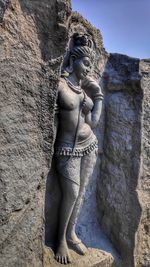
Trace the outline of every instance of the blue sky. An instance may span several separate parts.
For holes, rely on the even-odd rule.
[[[133,57],[142,58],[150,58],[150,0],[72,0],[72,5],[73,11],[77,11],[91,23],[97,28],[101,31],[103,37],[103,41],[105,49],[109,52],[125,54]]]

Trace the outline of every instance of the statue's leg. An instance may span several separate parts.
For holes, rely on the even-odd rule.
[[[76,201],[79,193],[79,186],[78,182],[80,181],[79,176],[80,178],[80,163],[81,159],[79,157],[78,161],[76,157],[75,161],[73,158],[67,160],[68,157],[61,156],[63,157],[58,159],[57,160],[57,171],[58,171],[60,187],[62,195],[61,203],[60,208],[59,227],[58,230],[58,242],[57,246],[56,255],[55,257],[57,261],[63,264],[66,264],[70,262],[70,257],[67,244],[66,237],[66,233],[69,221]],[[77,184],[75,181],[71,180],[72,177],[77,180]]]
[[[84,255],[86,251],[86,248],[81,241],[77,236],[75,232],[75,229],[78,217],[79,217],[80,210],[83,202],[86,189],[87,186],[90,178],[93,172],[93,171],[96,161],[97,158],[96,151],[92,151],[91,153],[82,157],[81,161],[80,180],[80,188],[78,197],[74,206],[71,217],[69,223],[67,231],[67,241],[70,246],[77,252],[82,255]]]

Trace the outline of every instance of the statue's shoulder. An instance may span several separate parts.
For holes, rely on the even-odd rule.
[[[58,91],[62,91],[63,90],[67,87],[66,80],[62,77],[60,77],[58,87]]]

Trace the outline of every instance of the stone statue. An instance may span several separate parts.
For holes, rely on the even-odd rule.
[[[55,151],[54,155],[56,163],[56,169],[58,174],[60,187],[62,196],[60,207],[60,211],[57,246],[55,259],[62,264],[66,264],[71,262],[68,247],[72,248],[81,255],[84,255],[86,251],[86,247],[77,236],[75,232],[75,228],[78,216],[84,195],[86,186],[88,182],[87,171],[92,173],[93,168],[90,164],[92,155],[96,152],[98,144],[97,138],[93,132],[93,128],[97,125],[100,117],[103,97],[99,85],[91,78],[86,75],[90,73],[95,54],[93,48],[93,43],[89,35],[75,33],[72,37],[69,51],[62,75],[59,82],[56,106],[56,117],[55,121],[56,131]]]

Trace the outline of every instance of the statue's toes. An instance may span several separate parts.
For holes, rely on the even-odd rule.
[[[60,263],[61,263],[61,256],[57,255],[56,254],[55,259],[56,261]]]
[[[61,263],[63,264],[67,264],[71,263],[70,257],[68,256],[63,256],[62,258],[62,262]]]
[[[62,264],[62,256],[59,256],[58,258],[58,262]]]
[[[67,263],[71,263],[71,260],[69,256],[67,256]]]
[[[56,261],[62,264],[67,264],[71,263],[70,257],[68,256],[64,256],[56,255],[55,257]]]
[[[65,256],[64,259],[64,264],[68,264],[71,263],[70,257],[69,256]]]
[[[62,256],[61,259],[61,263],[64,264],[65,264],[65,256]]]
[[[67,264],[68,263],[67,258],[67,256],[64,256],[64,261],[63,259],[64,262],[62,263]]]

